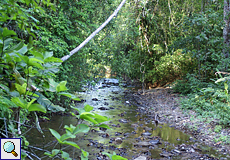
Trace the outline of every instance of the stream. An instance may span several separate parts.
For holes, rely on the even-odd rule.
[[[78,97],[85,100],[86,103],[94,107],[93,111],[101,115],[109,117],[111,120],[105,123],[110,126],[113,130],[95,129],[91,130],[88,134],[79,134],[77,138],[73,140],[83,149],[90,153],[89,158],[91,160],[98,160],[107,159],[100,152],[106,152],[111,153],[116,152],[117,155],[120,155],[130,160],[133,159],[137,160],[156,159],[225,159],[224,156],[220,155],[211,148],[200,144],[196,139],[166,124],[156,124],[154,120],[151,116],[141,113],[137,106],[133,105],[125,96],[127,91],[126,88],[120,87],[117,79],[104,79],[89,91],[77,93]],[[50,151],[54,148],[58,148],[60,147],[56,140],[49,131],[49,128],[55,129],[60,134],[65,134],[64,126],[72,124],[76,125],[77,121],[76,118],[69,115],[54,115],[50,121],[39,122],[44,133],[44,136],[35,129],[29,130],[27,138],[30,144],[29,150],[42,159],[51,159],[44,155],[44,151],[39,151],[38,148]],[[72,158],[77,160],[81,159],[76,155],[80,155],[80,151],[71,147],[62,146],[64,151],[68,152]],[[75,103],[78,108],[84,107],[84,103]]]

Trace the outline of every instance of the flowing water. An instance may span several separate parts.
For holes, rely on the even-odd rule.
[[[165,124],[156,125],[154,120],[147,115],[143,115],[137,111],[137,107],[130,104],[128,100],[124,99],[124,89],[118,86],[117,80],[111,80],[113,83],[104,84],[100,83],[94,88],[86,92],[78,93],[79,97],[83,98],[87,102],[84,102],[94,107],[93,111],[101,115],[111,118],[111,119],[107,124],[113,129],[104,131],[98,129],[94,132],[90,132],[86,134],[79,134],[77,138],[73,140],[83,149],[90,153],[89,159],[94,160],[101,155],[97,154],[104,151],[112,153],[114,152],[128,159],[133,159],[139,155],[143,154],[154,159],[161,159],[163,151],[170,151],[176,148],[174,147],[181,144],[191,144],[196,142],[195,140],[191,140],[190,136]],[[76,126],[77,120],[75,117],[62,115],[54,115],[50,121],[40,123],[44,133],[43,137],[36,129],[32,129],[28,134],[27,138],[29,141],[31,146],[35,147],[30,149],[42,159],[51,159],[44,155],[44,151],[37,150],[38,148],[51,151],[54,148],[60,149],[60,147],[55,138],[49,133],[49,128],[55,129],[57,131],[61,134],[65,134],[64,126],[72,124]],[[70,157],[74,157],[74,159],[81,159],[75,155],[79,153],[78,149],[74,150],[70,147],[62,146],[66,152],[70,153]],[[215,156],[219,156],[212,149],[205,147],[207,152]],[[184,158],[179,154],[173,155],[173,159],[179,159]],[[76,107],[80,108],[84,106],[83,103],[76,103]],[[144,132],[151,134],[151,136],[143,136]],[[154,143],[154,145],[150,145],[142,142]]]

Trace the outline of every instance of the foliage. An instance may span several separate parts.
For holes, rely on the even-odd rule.
[[[203,87],[208,86],[208,83],[200,81],[197,76],[193,74],[188,74],[184,77],[181,77],[184,79],[174,81],[172,84],[172,88],[174,92],[183,94],[184,95],[191,93],[192,95],[192,93],[196,93],[200,91]]]
[[[191,109],[195,111],[199,114],[205,117],[211,117],[216,120],[220,124],[225,126],[229,126],[230,114],[230,107],[229,103],[230,101],[228,91],[229,91],[228,87],[229,83],[230,82],[226,81],[219,84],[214,84],[209,83],[209,85],[207,88],[203,88],[192,94],[189,94],[187,99],[183,99],[181,102],[183,110],[184,109]],[[222,78],[216,81],[218,83],[220,82],[224,79]],[[224,87],[222,87],[223,85],[224,83]]]

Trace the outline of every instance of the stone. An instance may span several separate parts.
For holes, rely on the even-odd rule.
[[[120,137],[116,137],[118,138],[115,138],[115,143],[120,144],[122,143],[122,139]]]
[[[144,160],[148,159],[144,156],[140,156],[134,159],[135,160]]]
[[[151,136],[152,134],[148,132],[145,132],[140,135],[144,136]]]

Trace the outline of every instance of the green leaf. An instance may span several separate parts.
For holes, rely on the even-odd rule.
[[[58,84],[58,83],[53,80],[54,79],[49,79],[49,89],[48,90],[52,92],[56,92],[56,88]]]
[[[76,136],[72,134],[68,131],[68,132],[62,135],[60,139],[62,141],[63,141],[70,138],[75,138]]]
[[[57,92],[66,91],[67,90],[66,85],[67,81],[63,81],[61,82],[57,85],[56,90]]]
[[[25,83],[22,85],[18,85],[20,84],[15,83],[15,86],[17,90],[20,94],[21,95],[25,95],[26,91],[26,88],[27,84]]]
[[[72,94],[67,92],[61,92],[57,94],[62,95],[70,98],[74,100],[81,101],[79,98]]]
[[[54,156],[58,154],[60,151],[59,149],[53,149],[52,152],[53,157]]]
[[[32,99],[27,105],[27,110],[30,106],[36,99]]]
[[[24,45],[24,43],[22,42],[20,42],[16,45],[15,45],[4,53],[10,53],[14,51],[15,49],[16,51],[21,49]]]
[[[80,118],[86,120],[95,124],[97,124],[99,123],[92,118],[86,115],[82,114],[81,116],[80,114]]]
[[[100,114],[94,114],[94,116],[93,116],[98,123],[101,123],[109,120],[107,117],[99,115]]]
[[[104,124],[101,124],[96,127],[108,128],[106,129],[111,129],[108,125]]]
[[[19,97],[12,97],[11,100],[13,102],[18,106],[25,109],[27,108],[27,104],[28,102],[23,99]]]
[[[80,147],[75,143],[71,141],[65,141],[61,144],[65,144],[70,145],[76,148],[80,149]]]
[[[24,56],[18,53],[17,54],[28,66],[29,61],[29,57],[28,56]]]
[[[40,111],[46,113],[46,108],[43,106],[37,103],[35,104],[33,104],[29,106],[28,111]]]
[[[75,135],[79,133],[87,133],[90,129],[90,127],[88,125],[84,124],[80,124],[73,130],[73,134],[75,134]]]
[[[88,160],[89,153],[83,150],[80,151],[82,151],[81,156],[81,160]]]
[[[69,158],[69,153],[62,151],[61,150],[62,154],[61,154],[63,159],[68,160]]]
[[[28,51],[27,46],[23,46],[20,50],[16,51],[22,55],[26,53]]]
[[[70,127],[67,125],[64,126],[64,128],[72,133],[73,133],[73,132],[76,127],[71,124],[70,123]]]
[[[113,155],[112,158],[112,160],[129,160],[127,159],[117,155]]]
[[[12,36],[13,35],[17,35],[13,30],[9,30],[6,28],[4,28],[3,31],[2,35],[4,36],[2,37]]]
[[[110,159],[111,160],[112,160],[112,157],[113,155],[106,152],[103,152],[101,153],[109,157]]]
[[[54,130],[49,128],[50,131],[53,136],[54,136],[59,142],[61,137],[60,134],[58,132]]]
[[[13,44],[13,39],[11,38],[7,38],[9,39],[4,40],[4,44],[3,51],[5,51],[11,44],[12,42]]]
[[[91,112],[89,111],[93,110],[93,107],[87,104],[84,106],[84,108],[86,112]]]
[[[44,60],[45,63],[50,62],[57,62],[62,63],[63,61],[61,59],[53,57],[49,57]]]

